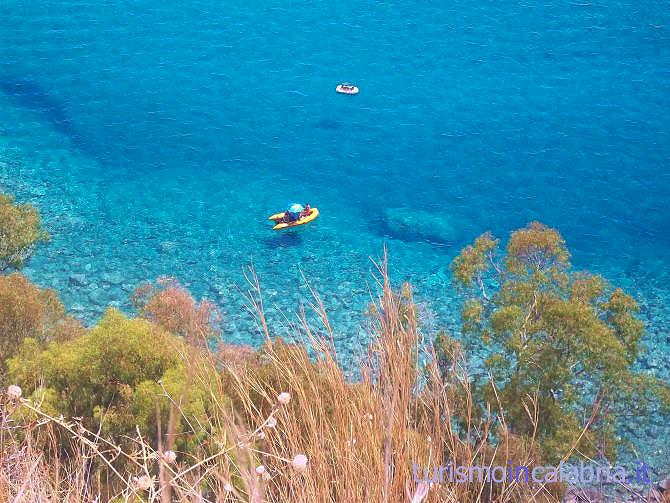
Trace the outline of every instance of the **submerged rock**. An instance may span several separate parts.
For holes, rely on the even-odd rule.
[[[81,313],[87,310],[86,309],[81,303],[75,303],[71,305],[70,310],[76,313]]]
[[[112,271],[114,272],[103,273],[102,278],[103,282],[109,285],[121,285],[124,280],[123,274],[118,271]]]
[[[96,288],[91,288],[88,294],[88,299],[92,306],[96,308],[105,308],[105,299],[106,293],[104,290]]]
[[[41,187],[33,187],[35,188],[31,188],[30,192],[31,196],[36,197],[34,198],[39,198],[43,197],[47,195],[47,191],[45,188]]]
[[[80,274],[76,273],[70,275],[68,281],[69,286],[81,287],[85,287],[89,283],[84,274]]]
[[[406,208],[388,208],[385,213],[385,223],[393,237],[406,241],[424,241],[448,244],[458,241],[464,237],[464,231],[453,218],[418,209]]]
[[[158,244],[158,252],[162,254],[169,253],[176,249],[176,245],[174,242],[170,241],[163,241]]]

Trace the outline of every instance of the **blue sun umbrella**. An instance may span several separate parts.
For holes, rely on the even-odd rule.
[[[298,218],[303,210],[304,210],[304,208],[301,204],[295,203],[290,205],[289,204],[288,211],[294,218]]]

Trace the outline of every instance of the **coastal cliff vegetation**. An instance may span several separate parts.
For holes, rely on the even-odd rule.
[[[614,423],[624,410],[644,413],[645,402],[670,404],[669,385],[634,370],[645,331],[634,299],[599,276],[573,270],[567,245],[558,231],[535,222],[512,233],[504,248],[490,232],[481,235],[452,261],[453,278],[463,294],[461,334],[439,333],[432,342],[424,339],[411,285],[393,286],[384,259],[377,264],[378,293],[368,311],[369,348],[354,361],[343,361],[333,344],[333,332],[319,295],[305,301],[305,309],[312,309],[321,323],[316,326],[300,313],[299,344],[285,342],[265,323],[262,289],[252,267],[246,271],[248,304],[264,341],[258,348],[227,344],[221,335],[226,319],[208,300],[197,300],[174,279],[164,278],[139,286],[132,298],[135,311],[131,314],[110,308],[94,326],[86,327],[66,312],[55,291],[34,286],[19,270],[46,235],[36,210],[0,195],[0,411],[0,501],[81,502],[103,501],[340,502],[554,502],[577,497],[559,482],[529,483],[475,481],[430,483],[415,476],[416,466],[535,466],[575,459],[614,461],[618,444]],[[482,363],[472,362],[474,353],[487,355]]]

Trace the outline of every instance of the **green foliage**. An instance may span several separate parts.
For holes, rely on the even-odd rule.
[[[514,433],[528,436],[537,435],[547,459],[556,460],[569,450],[591,417],[593,422],[578,446],[582,452],[592,454],[598,449],[611,453],[614,446],[612,424],[617,412],[633,400],[668,396],[668,385],[636,374],[631,367],[639,355],[639,342],[644,333],[643,323],[636,317],[639,309],[635,301],[621,290],[610,288],[603,278],[573,271],[566,243],[556,230],[536,222],[512,233],[504,253],[499,248],[497,239],[487,233],[463,250],[451,265],[456,281],[469,295],[462,308],[463,336],[486,345],[491,355],[485,363],[497,389],[492,387],[486,376],[477,382],[476,395],[482,404],[490,403],[495,410],[499,405]],[[524,406],[529,397],[537,397],[540,417],[535,422]]]
[[[479,284],[481,284],[483,273],[489,268],[492,258],[492,253],[498,245],[498,240],[493,237],[490,233],[485,233],[478,237],[473,244],[465,248],[458,257],[454,261],[453,273],[458,281],[468,287],[472,285],[475,281]]]
[[[207,391],[190,383],[186,394],[187,372],[183,357],[187,348],[180,340],[147,320],[127,318],[117,310],[109,309],[96,327],[84,335],[68,341],[50,344],[42,351],[34,339],[25,339],[17,356],[9,360],[9,370],[12,381],[27,390],[34,390],[33,398],[41,398],[50,410],[57,411],[67,417],[82,417],[85,425],[95,430],[101,424],[103,433],[120,437],[124,435],[134,436],[136,424],[144,435],[151,437],[156,435],[157,405],[165,425],[171,401],[165,395],[182,398],[181,412],[191,420],[202,419],[207,406]],[[194,437],[189,435],[180,437],[182,447]],[[43,381],[47,389],[40,388]]]
[[[0,194],[0,272],[13,268],[20,268],[32,254],[37,243],[48,239],[48,235],[42,227],[38,211],[30,205],[15,205],[12,196]]]
[[[83,327],[73,318],[66,316],[63,306],[55,292],[49,289],[41,289],[34,285],[25,277],[17,273],[4,276],[0,276],[0,384],[4,383],[6,371],[5,360],[15,355],[24,339],[31,338],[41,345],[54,340],[64,340],[83,334]]]

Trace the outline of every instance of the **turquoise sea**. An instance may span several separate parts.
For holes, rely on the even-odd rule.
[[[559,228],[569,243],[576,266],[599,272],[638,297],[649,332],[646,355],[640,365],[668,378],[670,346],[670,29],[667,1],[417,1],[217,1],[5,0],[0,3],[0,188],[40,208],[52,237],[25,270],[36,283],[56,288],[71,311],[91,324],[109,304],[128,308],[128,295],[140,281],[164,275],[176,276],[196,294],[215,301],[225,313],[227,340],[258,344],[260,337],[243,305],[243,267],[252,259],[264,290],[269,319],[278,334],[286,331],[307,292],[303,275],[322,295],[336,331],[336,344],[346,355],[365,343],[363,310],[374,287],[370,257],[379,257],[387,245],[393,278],[414,283],[427,336],[440,326],[456,331],[455,296],[449,284],[448,264],[459,249],[487,228],[503,237],[534,218]],[[307,227],[281,234],[272,231],[266,217],[293,201],[309,202],[321,210],[321,218]],[[667,462],[668,421],[659,417],[629,428],[659,467]],[[354,97],[335,94],[334,86],[345,79],[357,83],[362,92]]]

